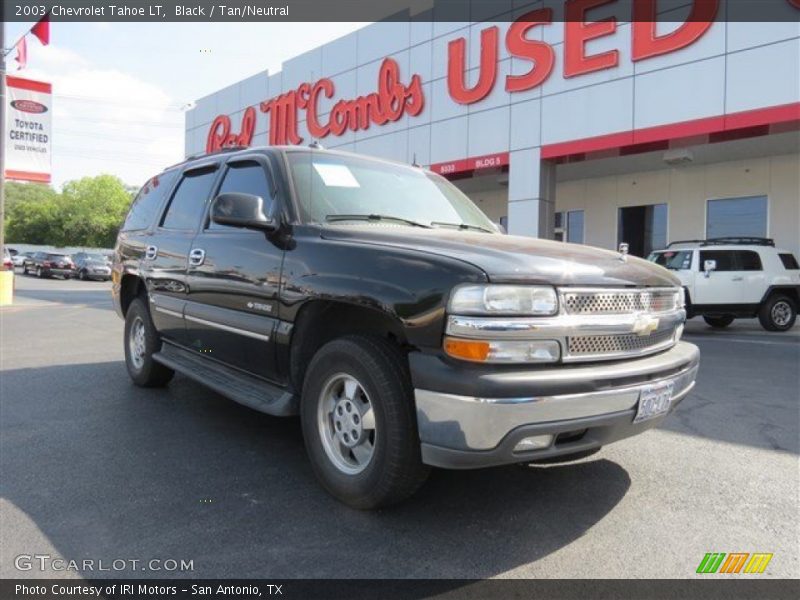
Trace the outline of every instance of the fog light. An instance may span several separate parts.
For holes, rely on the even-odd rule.
[[[547,448],[552,444],[554,437],[553,435],[540,435],[538,436],[533,436],[524,438],[517,443],[513,450],[514,453],[524,452],[533,450],[537,450]]]

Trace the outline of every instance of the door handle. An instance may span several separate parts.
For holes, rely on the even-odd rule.
[[[736,281],[743,281],[744,279],[744,277],[740,277],[742,276],[738,277],[734,277],[733,276],[732,281],[738,282]]]
[[[158,248],[155,246],[151,245],[146,248],[145,257],[146,260],[154,260],[157,258],[158,252]]]
[[[205,252],[203,249],[195,248],[190,251],[189,256],[189,262],[191,266],[199,266],[203,264],[205,257]]]

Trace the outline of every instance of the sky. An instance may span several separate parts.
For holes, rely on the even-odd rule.
[[[50,45],[44,48],[33,35],[27,38],[28,66],[18,71],[13,52],[7,59],[8,74],[53,83],[53,185],[58,189],[65,181],[106,173],[116,175],[129,185],[140,185],[156,172],[182,159],[184,150],[184,111],[195,100],[242,79],[266,70],[272,73],[279,71],[283,61],[362,27],[364,23],[51,23]],[[7,23],[6,44],[13,44],[33,23]]]

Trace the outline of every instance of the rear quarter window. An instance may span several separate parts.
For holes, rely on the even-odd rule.
[[[171,190],[177,176],[177,171],[168,171],[153,177],[145,183],[133,201],[121,231],[131,231],[147,229],[155,220],[165,197]]]
[[[797,260],[795,256],[791,253],[780,253],[779,257],[785,269],[790,270],[800,270],[800,265]]]

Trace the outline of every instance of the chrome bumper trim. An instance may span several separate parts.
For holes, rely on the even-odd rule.
[[[420,439],[424,443],[461,450],[488,450],[496,447],[508,433],[520,426],[553,422],[558,423],[567,420],[610,414],[635,408],[641,391],[644,387],[668,380],[674,381],[673,403],[680,401],[693,388],[699,364],[699,355],[695,349],[693,360],[680,371],[666,377],[660,377],[641,383],[593,392],[577,394],[503,398],[489,398],[462,396],[420,389],[415,389],[416,409]]]

